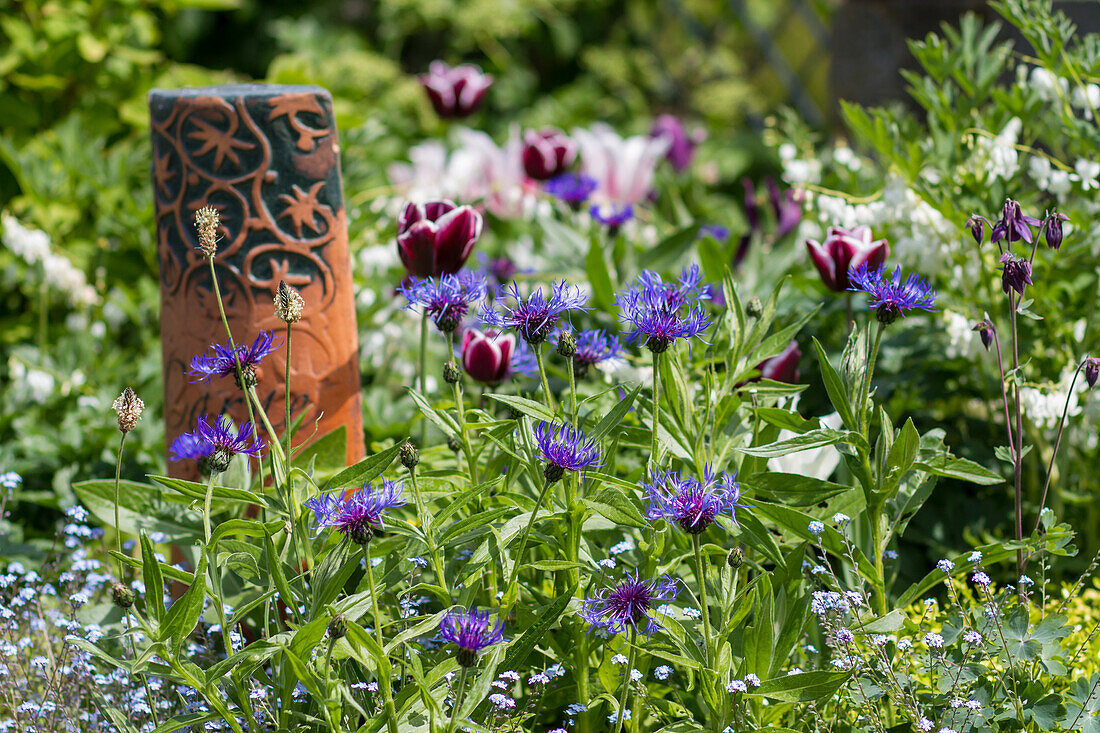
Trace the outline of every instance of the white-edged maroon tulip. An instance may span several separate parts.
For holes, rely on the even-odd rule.
[[[522,159],[526,175],[533,180],[544,181],[559,175],[567,170],[576,158],[576,144],[561,131],[555,128],[545,128],[537,131],[529,130],[524,133]]]
[[[889,253],[889,246],[885,239],[873,241],[870,226],[859,226],[850,230],[839,227],[830,227],[823,244],[807,239],[806,245],[812,260],[827,288],[836,292],[846,292],[850,286],[848,275],[850,269],[857,268],[866,262],[869,270],[881,267]]]
[[[400,217],[397,242],[400,259],[410,273],[418,277],[437,277],[446,273],[456,273],[462,267],[481,233],[483,225],[482,215],[469,206],[456,206],[452,201],[440,200],[423,203],[407,203]]]
[[[418,77],[425,90],[434,109],[441,118],[450,119],[466,117],[479,107],[487,91],[493,82],[493,76],[483,73],[479,66],[471,64],[463,64],[453,67],[441,61],[434,61],[430,64],[429,72]]]

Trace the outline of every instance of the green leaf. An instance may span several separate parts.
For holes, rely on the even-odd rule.
[[[174,544],[188,544],[203,537],[201,521],[197,514],[189,512],[180,506],[165,503],[160,497],[160,490],[154,485],[124,480],[120,482],[118,506],[120,529],[127,534],[138,535],[143,530],[150,533],[159,532],[165,534],[167,542]],[[75,483],[73,489],[85,507],[105,525],[114,526],[115,503],[113,479],[99,479]]]
[[[793,453],[846,442],[855,445],[864,444],[863,438],[856,432],[830,429],[818,429],[784,440],[762,446],[739,448],[740,452],[749,455],[768,458],[787,455]]]
[[[621,491],[612,487],[606,487],[600,491],[591,499],[582,499],[582,502],[593,510],[616,524],[640,528],[645,526],[645,519],[632,501]]]
[[[324,486],[321,492],[327,492],[342,489],[352,485],[360,485],[373,480],[383,473],[392,463],[400,450],[400,443],[366,458],[336,474]]]
[[[587,434],[588,438],[594,441],[598,441],[612,431],[622,420],[632,407],[635,400],[643,385],[639,384],[610,410],[600,421],[594,429]]]
[[[560,423],[560,418],[541,403],[524,398],[509,395],[487,394],[489,398],[502,403],[536,420],[552,423]]]
[[[537,621],[527,628],[521,636],[509,644],[503,663],[506,669],[515,669],[519,667],[568,606],[578,586],[574,585],[563,593],[547,608],[537,616]]]
[[[796,674],[786,675],[764,681],[761,685],[744,694],[765,697],[789,703],[821,701],[831,696],[847,681],[851,673],[844,671],[815,671]]]
[[[347,432],[346,427],[341,425],[303,448],[292,458],[298,465],[306,465],[315,460],[315,466],[319,469],[335,469],[344,467],[347,462]]]
[[[813,506],[846,491],[849,487],[816,478],[794,474],[775,472],[765,472],[746,476],[741,479],[742,486],[763,493],[776,500],[788,505],[803,507]]]
[[[824,384],[831,403],[843,421],[843,425],[851,429],[858,427],[851,403],[848,397],[848,390],[841,378],[830,362],[824,349],[815,337],[813,342]]]
[[[195,627],[202,612],[206,591],[206,582],[207,558],[205,552],[199,552],[199,563],[194,575],[194,581],[185,593],[167,611],[161,631],[161,640],[168,639],[174,654],[178,656],[183,643]]]
[[[238,534],[253,537],[263,537],[277,532],[283,528],[284,524],[282,520],[273,520],[265,524],[256,520],[240,519],[231,519],[220,522],[213,532],[211,538],[210,547],[216,546],[227,534]]]
[[[168,489],[195,500],[205,500],[207,488],[205,484],[159,475],[150,475],[149,478]],[[217,500],[230,501],[252,505],[263,505],[268,503],[260,494],[246,490],[215,485],[213,489],[212,498]]]
[[[614,306],[615,290],[611,280],[603,249],[598,238],[594,238],[590,244],[585,262],[585,269],[589,284],[592,288],[594,301],[601,311],[612,311]]]
[[[887,458],[886,465],[890,471],[891,478],[887,487],[887,491],[896,487],[899,480],[910,468],[917,457],[920,447],[920,437],[913,423],[912,418],[908,418],[894,443],[890,448]]]
[[[937,476],[957,479],[983,485],[993,485],[1001,483],[1005,480],[999,475],[970,460],[945,454],[927,459],[914,462],[915,467]]]
[[[648,251],[642,253],[639,259],[639,267],[657,270],[665,266],[671,266],[680,261],[686,253],[697,240],[701,222],[695,222],[670,234]]]
[[[145,532],[141,532],[140,539],[143,580],[145,587],[145,610],[159,626],[165,614],[164,599],[164,583],[159,563],[156,559],[152,544]]]

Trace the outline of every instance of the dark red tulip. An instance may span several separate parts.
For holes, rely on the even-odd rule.
[[[836,292],[846,292],[850,287],[848,273],[850,269],[859,267],[866,262],[869,271],[882,266],[889,253],[889,247],[885,239],[873,241],[870,226],[860,226],[850,230],[837,227],[831,227],[823,244],[813,241],[807,240],[806,244],[810,255],[826,287]]]
[[[462,267],[479,237],[483,226],[482,215],[469,206],[456,206],[453,202],[442,200],[423,203],[407,203],[400,217],[397,241],[399,257],[410,273],[418,277],[437,277],[446,273],[455,273]]]
[[[801,351],[796,341],[792,340],[783,352],[760,363],[757,367],[761,373],[760,378],[785,383],[794,384],[798,382],[799,376],[799,365],[801,357]]]
[[[498,384],[508,376],[516,344],[515,336],[511,334],[502,335],[492,330],[484,332],[470,327],[464,334],[461,353],[464,368],[467,374],[476,381],[491,385]]]
[[[480,105],[493,80],[492,75],[484,74],[478,66],[471,64],[464,64],[452,67],[441,61],[435,61],[430,64],[429,73],[418,76],[436,112],[441,118],[450,119],[466,117],[476,110]]]
[[[525,132],[522,159],[526,175],[533,180],[544,181],[564,173],[572,164],[576,157],[577,150],[574,142],[557,128],[545,128],[538,131],[529,130]]]

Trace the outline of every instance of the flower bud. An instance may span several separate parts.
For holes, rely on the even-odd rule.
[[[571,166],[576,156],[576,145],[566,135],[556,128],[548,128],[538,131],[528,130],[524,135],[524,144],[522,152],[522,161],[525,173],[530,178],[537,181],[546,181],[563,173]]]
[[[1049,215],[1043,226],[1043,234],[1049,248],[1057,250],[1059,249],[1063,239],[1063,222],[1068,220],[1068,217],[1060,213],[1054,212]]]
[[[256,386],[258,379],[254,368],[250,365],[240,365],[240,372],[234,371],[234,381],[239,389],[246,390]]]
[[[281,280],[274,298],[274,304],[276,317],[288,324],[297,322],[301,320],[304,304],[304,300],[298,291]]]
[[[343,613],[339,613],[332,618],[328,624],[327,629],[328,634],[331,639],[336,640],[346,636],[347,630],[347,621],[346,617]]]
[[[120,608],[124,609],[128,609],[134,605],[135,599],[135,595],[132,589],[123,583],[117,581],[111,585],[111,593],[114,604]]]
[[[457,206],[446,199],[421,204],[408,202],[400,217],[397,241],[399,257],[409,273],[418,277],[437,277],[458,272],[466,261],[473,247],[479,239],[483,226],[483,217],[469,205]]]
[[[983,345],[988,351],[994,340],[994,330],[991,321],[986,319],[977,323],[971,330],[979,332]]]
[[[978,245],[983,244],[985,233],[985,219],[977,214],[971,216],[967,223],[973,237]]]
[[[516,345],[516,340],[513,334],[502,335],[492,330],[484,332],[471,328],[464,333],[461,352],[464,369],[469,376],[480,383],[494,385],[504,380],[509,373]]]
[[[441,61],[433,61],[429,67],[429,72],[418,77],[436,113],[443,119],[451,119],[465,117],[474,112],[480,105],[487,91],[493,82],[493,76],[483,73],[478,66],[471,64],[463,64],[453,67]]]
[[[734,547],[729,554],[727,560],[729,567],[736,569],[741,567],[744,563],[744,555],[743,550],[739,547]]]
[[[563,330],[559,336],[556,352],[561,356],[566,358],[570,358],[577,352],[577,343],[575,335],[571,331]]]
[[[1003,266],[1002,273],[1002,288],[1005,295],[1013,291],[1023,296],[1026,285],[1033,284],[1031,276],[1032,272],[1030,260],[1005,252],[1000,259]]]
[[[763,312],[763,306],[760,298],[754,296],[747,302],[745,311],[748,316],[755,319],[760,318]]]
[[[124,434],[132,431],[142,415],[145,406],[143,402],[130,387],[126,387],[120,395],[114,402],[112,406],[116,413],[119,430]]]
[[[410,441],[406,440],[399,449],[399,453],[400,461],[405,468],[411,471],[419,464],[419,453],[416,447]]]
[[[1086,359],[1086,365],[1084,370],[1086,382],[1090,388],[1094,387],[1100,374],[1100,358],[1091,357]]]
[[[452,360],[449,360],[443,364],[443,379],[448,384],[454,384],[460,381],[461,377],[461,372],[456,362]]]
[[[447,446],[451,451],[456,453],[460,451],[462,447],[461,443],[457,437],[453,435],[447,437]]]
[[[199,468],[202,473],[209,476],[218,473],[226,472],[231,464],[232,454],[226,449],[219,447],[211,453],[200,460]]]

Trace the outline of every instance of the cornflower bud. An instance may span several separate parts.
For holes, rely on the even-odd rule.
[[[763,312],[763,308],[762,303],[759,297],[752,297],[746,305],[746,314],[750,317],[756,319],[760,318]]]
[[[734,569],[740,568],[744,563],[744,555],[743,550],[739,547],[735,547],[729,554],[727,560],[729,566]]]
[[[457,383],[461,378],[461,372],[456,362],[452,360],[449,360],[443,364],[443,378],[446,383],[451,384]]]
[[[410,441],[406,440],[399,449],[399,453],[400,461],[405,468],[411,471],[419,464],[419,453],[416,447]]]
[[[566,358],[570,358],[577,352],[577,339],[571,331],[565,330],[560,333],[556,350],[559,355]]]
[[[346,636],[347,630],[347,621],[346,617],[343,613],[339,613],[332,618],[327,627],[328,636],[333,640],[337,640]]]
[[[111,585],[111,593],[114,604],[123,609],[128,609],[134,605],[135,599],[135,595],[132,589],[123,583],[117,581]]]

